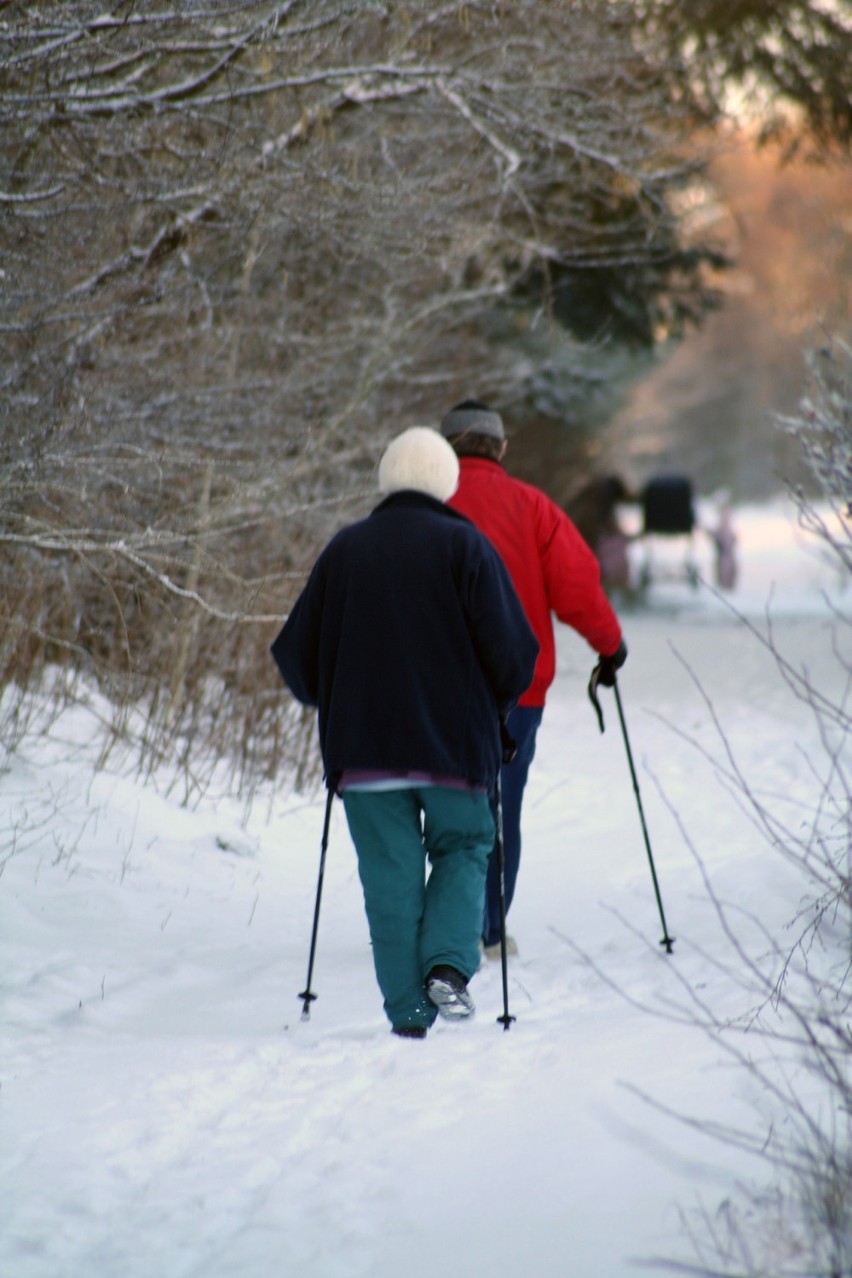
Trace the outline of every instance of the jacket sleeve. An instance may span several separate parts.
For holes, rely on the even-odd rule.
[[[622,641],[620,624],[601,584],[599,564],[594,554],[567,515],[549,500],[540,513],[541,557],[550,607],[559,620],[575,629],[599,655],[610,656],[617,651]]]
[[[479,535],[481,553],[470,577],[467,595],[468,621],[478,658],[492,689],[500,716],[505,717],[529,686],[534,674],[539,645],[529,624],[508,572],[497,552],[483,536]]]
[[[319,701],[319,659],[324,573],[322,557],[317,562],[304,589],[292,609],[288,618],[271,647],[272,656],[286,685],[297,700],[309,706],[317,706]]]

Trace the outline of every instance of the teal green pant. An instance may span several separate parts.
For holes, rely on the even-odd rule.
[[[391,1026],[432,1025],[437,1011],[424,994],[424,977],[435,964],[449,964],[468,978],[477,970],[487,868],[494,839],[494,823],[486,795],[439,786],[427,786],[383,791],[345,790],[343,802],[351,835],[356,848],[377,978]]]

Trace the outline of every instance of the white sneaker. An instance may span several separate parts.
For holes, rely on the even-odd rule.
[[[445,965],[438,965],[429,972],[425,984],[427,996],[437,1008],[440,1015],[449,1020],[459,1020],[471,1017],[475,1011],[475,1006],[467,988],[464,976],[455,969]]]
[[[492,945],[486,945],[480,940],[481,955],[485,958],[492,961],[501,959],[501,945],[499,941]],[[508,934],[506,936],[506,950],[507,956],[517,956],[519,952],[517,943],[514,937]]]

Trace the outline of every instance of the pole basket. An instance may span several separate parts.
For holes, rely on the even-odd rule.
[[[303,1000],[303,1006],[301,1014],[301,1020],[306,1021],[310,1019],[310,1003],[316,1000],[318,996],[312,992],[307,990],[300,993],[298,997]]]

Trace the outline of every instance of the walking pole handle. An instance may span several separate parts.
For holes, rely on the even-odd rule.
[[[603,712],[600,703],[597,692],[601,669],[601,662],[599,661],[592,670],[588,686],[588,696],[596,713],[600,731],[602,734],[605,730]]]

